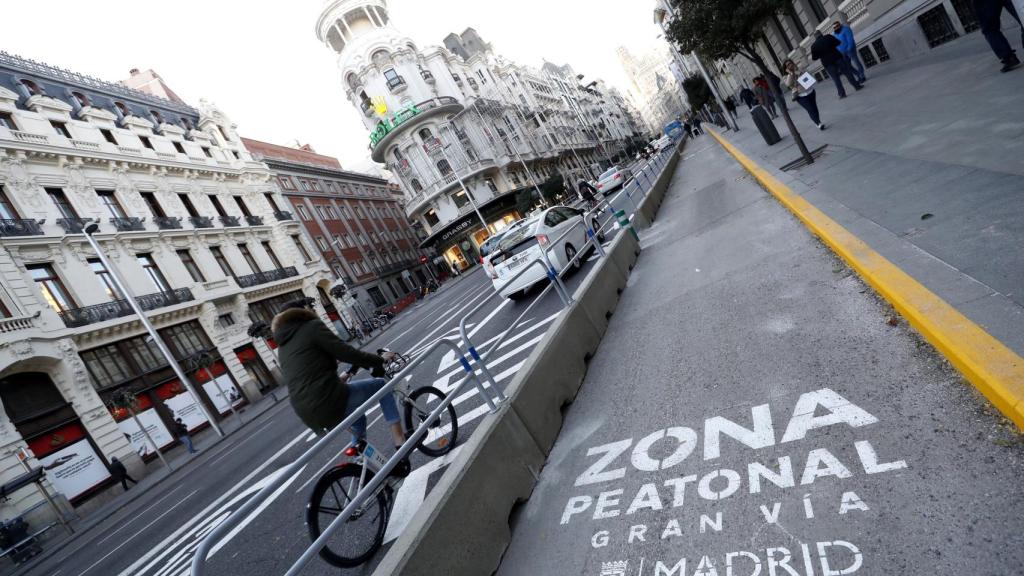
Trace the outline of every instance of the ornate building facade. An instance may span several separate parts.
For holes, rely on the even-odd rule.
[[[450,266],[463,269],[477,263],[479,244],[521,216],[514,201],[519,191],[536,189],[547,179],[560,175],[569,178],[599,170],[621,151],[629,115],[593,86],[580,88],[574,75],[563,88],[553,79],[558,73],[516,65],[500,57],[473,29],[446,37],[444,46],[419,47],[393,26],[384,0],[332,0],[326,3],[315,28],[319,39],[338,56],[338,69],[351,104],[358,110],[369,133],[372,160],[385,163],[405,193],[405,213],[428,233],[421,246],[438,248]]]
[[[203,101],[198,109],[181,102],[0,52],[0,405],[0,482],[25,472],[18,455],[26,455],[29,467],[48,466],[48,486],[66,503],[87,509],[104,501],[111,479],[106,465],[116,456],[136,475],[156,456],[143,428],[162,450],[179,449],[172,425],[178,417],[193,431],[209,425],[201,407],[218,419],[229,413],[229,404],[255,401],[276,386],[273,343],[246,335],[253,321],[267,321],[288,300],[317,296],[317,287],[329,287],[334,279],[289,212],[290,202],[280,194],[267,166],[253,159],[226,113]],[[94,236],[196,388],[199,398],[188,393],[128,305],[112,274],[93,252],[83,232],[91,222],[100,226]],[[0,504],[0,516],[47,514],[40,494],[24,488]],[[118,398],[129,398],[139,419],[132,418]]]

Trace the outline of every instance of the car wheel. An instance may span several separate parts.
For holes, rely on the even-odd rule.
[[[510,293],[508,296],[509,299],[516,302],[524,300],[527,296],[527,290],[520,290]]]
[[[577,259],[573,264],[573,258],[575,258],[577,253],[576,249],[570,244],[566,244],[565,247],[566,262],[567,267],[569,267],[574,270],[578,270],[582,265],[581,259]]]
[[[604,243],[606,239],[605,233],[599,231],[600,227],[599,220],[595,216],[592,220],[590,224],[591,229],[595,231],[596,240],[600,243]]]

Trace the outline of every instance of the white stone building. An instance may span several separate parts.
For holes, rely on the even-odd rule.
[[[634,54],[627,47],[621,46],[616,50],[620,64],[632,84],[631,91],[636,100],[636,104],[650,131],[659,133],[664,125],[685,112],[688,106],[679,75],[689,76],[683,71],[673,71],[671,65],[674,61],[666,45],[641,54]]]
[[[310,247],[301,248],[301,228],[287,211],[265,165],[252,159],[227,115],[204,101],[198,110],[186,104],[0,52],[0,405],[0,483],[25,471],[16,454],[26,449],[31,468],[69,460],[46,472],[50,488],[73,506],[88,509],[106,500],[111,481],[106,465],[117,456],[135,476],[156,455],[129,414],[113,405],[114,396],[127,389],[137,399],[139,418],[161,449],[178,449],[172,422],[179,416],[194,431],[209,425],[196,402],[222,416],[228,413],[228,396],[251,403],[275,386],[275,358],[266,341],[246,335],[253,320],[268,320],[287,300],[318,295],[315,287],[330,285],[331,275]],[[200,398],[189,395],[140,324],[81,231],[90,221],[100,224],[95,236],[197,388]],[[32,520],[49,513],[37,491],[25,487],[0,504],[0,519],[25,514]],[[200,350],[211,354],[209,373],[189,368],[187,359]]]
[[[422,246],[436,246],[450,265],[464,269],[478,262],[478,247],[487,237],[523,215],[515,207],[518,192],[539,187],[556,173],[570,178],[598,169],[621,150],[619,118],[607,119],[610,113],[626,116],[621,110],[612,110],[615,100],[580,93],[575,77],[569,90],[562,89],[552,79],[551,71],[519,66],[500,57],[473,29],[446,37],[442,46],[419,47],[392,25],[384,0],[333,0],[326,3],[315,28],[319,39],[338,54],[338,69],[352,105],[358,109],[370,134],[371,158],[385,163],[406,194],[405,210],[410,219],[421,224],[428,235]],[[604,106],[604,119],[591,110]]]

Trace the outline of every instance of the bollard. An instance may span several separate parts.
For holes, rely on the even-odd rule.
[[[614,216],[617,218],[619,225],[624,228],[629,230],[635,239],[639,241],[639,237],[636,231],[633,227],[629,219],[626,215],[624,210],[620,209],[615,212]]]

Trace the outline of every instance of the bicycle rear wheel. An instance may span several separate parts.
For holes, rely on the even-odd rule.
[[[425,455],[436,457],[446,454],[454,448],[457,441],[458,431],[457,415],[454,406],[449,405],[431,425],[426,434],[417,444],[417,448]],[[410,434],[427,419],[437,404],[445,399],[446,395],[436,388],[429,386],[425,386],[412,391],[408,396],[405,402],[405,427]]]
[[[318,554],[329,564],[339,567],[354,567],[367,562],[382,545],[388,520],[389,503],[385,488],[361,506],[328,541]],[[353,463],[329,469],[317,482],[312,492],[306,511],[306,524],[311,541],[315,541],[352,500],[358,490],[362,467]],[[367,469],[364,485],[373,478],[373,473]]]

